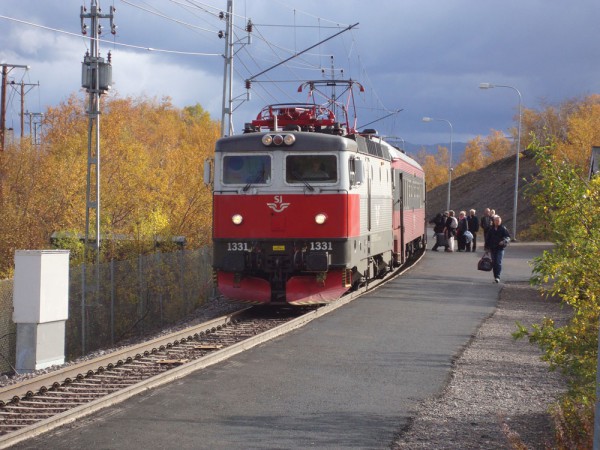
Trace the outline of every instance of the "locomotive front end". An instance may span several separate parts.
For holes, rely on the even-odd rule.
[[[350,217],[358,215],[359,202],[343,186],[349,183],[346,166],[340,162],[345,158],[347,140],[336,136],[302,132],[269,132],[265,133],[252,133],[220,139],[217,145],[215,157],[213,211],[213,236],[214,250],[213,263],[219,290],[226,297],[240,301],[263,304],[301,304],[324,303],[337,299],[350,287],[351,275],[348,270],[349,252],[348,236],[358,232]]]

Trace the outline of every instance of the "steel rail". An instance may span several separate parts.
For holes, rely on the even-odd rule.
[[[103,369],[111,364],[115,366],[120,365],[124,362],[138,358],[145,353],[171,345],[175,342],[188,338],[205,331],[224,326],[251,308],[247,307],[243,309],[182,330],[171,333],[139,344],[134,345],[85,361],[62,368],[24,381],[17,384],[0,388],[0,406],[7,404],[17,398],[27,397],[40,391],[54,386],[61,385],[66,381],[76,379]]]

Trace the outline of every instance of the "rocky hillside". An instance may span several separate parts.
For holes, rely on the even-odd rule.
[[[458,215],[459,211],[475,209],[479,218],[486,207],[493,209],[502,217],[503,223],[513,235],[514,231],[513,222],[513,211],[515,176],[515,157],[511,156],[496,162],[478,171],[467,174],[452,180],[450,206]],[[522,152],[519,164],[519,191],[517,217],[517,237],[521,237],[532,224],[536,221],[535,212],[529,199],[525,194],[528,185],[534,175],[538,173],[538,169],[532,156],[526,152]],[[447,195],[447,184],[443,184],[428,192],[426,211],[426,216],[428,220],[434,217],[437,213],[446,209]]]

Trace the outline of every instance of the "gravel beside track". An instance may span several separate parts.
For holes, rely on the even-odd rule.
[[[535,449],[554,448],[552,421],[547,409],[566,389],[564,380],[558,372],[549,372],[547,363],[540,360],[541,350],[524,339],[515,341],[510,334],[515,331],[517,321],[526,326],[535,323],[540,323],[544,316],[553,318],[559,325],[567,320],[569,313],[567,308],[562,308],[557,299],[542,299],[537,290],[524,283],[507,283],[502,289],[497,310],[484,323],[456,361],[447,386],[438,398],[430,399],[423,403],[411,425],[401,433],[393,445],[392,449],[451,449],[522,448]]]

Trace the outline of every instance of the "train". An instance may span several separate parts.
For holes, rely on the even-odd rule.
[[[424,250],[426,245],[426,225],[425,214],[426,188],[423,168],[414,160],[379,136],[374,129],[356,130],[356,120],[348,112],[353,100],[340,105],[338,95],[323,103],[316,103],[314,93],[335,87],[352,93],[358,82],[351,80],[318,80],[304,83],[299,89],[306,88],[314,102],[273,104],[264,107],[254,120],[244,125],[244,133],[220,138],[216,144],[214,157],[205,164],[205,181],[212,186],[213,202],[212,214],[213,272],[218,291],[231,300],[264,305],[307,305],[328,303],[378,277],[383,277]]]

